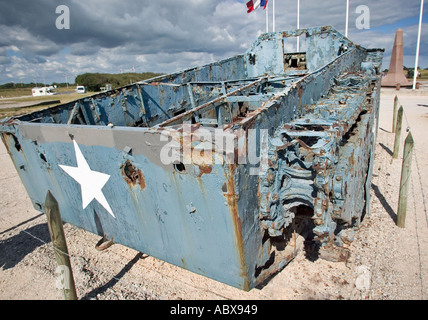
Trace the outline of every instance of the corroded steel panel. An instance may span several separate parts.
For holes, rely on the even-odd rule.
[[[263,282],[293,259],[298,249],[311,240],[316,255],[343,257],[369,205],[371,172],[377,128],[380,74],[383,50],[361,48],[329,26],[263,34],[245,53],[207,65],[137,83],[22,116],[3,119],[0,123],[1,136],[36,209],[43,212],[45,195],[49,189],[58,201],[64,221],[127,246],[200,274],[248,291]],[[303,52],[289,51],[290,45],[298,35],[305,43]]]

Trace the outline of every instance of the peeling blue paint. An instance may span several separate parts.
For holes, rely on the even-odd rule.
[[[49,189],[58,201],[64,221],[189,270],[245,290],[250,290],[284,267],[296,254],[298,234],[311,240],[323,250],[345,250],[369,207],[370,185],[378,116],[382,49],[367,49],[355,44],[330,27],[321,27],[262,34],[244,54],[199,67],[137,83],[15,118],[3,119],[0,123],[0,133],[31,200],[37,210],[43,211],[46,194]],[[110,175],[101,190],[115,215],[111,214],[95,199],[83,210],[81,185],[63,170],[58,165],[77,166],[73,140],[77,144],[91,170]],[[297,35],[305,39],[304,52],[287,52],[288,45]],[[169,156],[179,155],[175,162],[166,163],[161,155],[166,149]],[[260,163],[250,162],[255,157]]]

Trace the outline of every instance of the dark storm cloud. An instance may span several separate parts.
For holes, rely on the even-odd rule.
[[[71,1],[61,1],[61,5],[66,5],[70,10],[70,30],[60,30],[55,27],[55,22],[59,15],[54,12],[59,3],[57,1],[47,0],[27,1],[17,0],[0,4],[0,18],[1,24],[26,30],[31,36],[55,43],[57,47],[52,49],[52,53],[57,52],[61,47],[78,43],[87,44],[89,52],[93,52],[93,48],[113,48],[129,44],[139,45],[139,52],[146,53],[152,53],[162,50],[168,49],[176,52],[187,49],[198,51],[223,50],[217,46],[212,48],[210,38],[210,30],[211,20],[217,1],[189,1],[183,8],[183,2],[175,1]],[[80,47],[78,51],[80,55],[84,50]]]
[[[64,73],[77,74],[85,72],[119,72],[120,68],[128,69],[134,66],[138,71],[171,72],[241,53],[265,30],[265,15],[262,9],[247,15],[244,0],[184,0],[180,1],[162,0],[126,0],[122,1],[104,0],[34,0],[30,0],[0,1],[0,63],[3,67],[0,82],[5,82],[11,78],[29,73],[28,77],[45,72],[48,77],[62,77]],[[385,47],[388,53],[392,46],[395,30],[386,32],[377,28],[417,16],[419,12],[419,1],[382,0],[369,2],[352,0],[349,19],[350,39],[369,47]],[[301,27],[332,25],[342,33],[345,28],[346,0],[301,0]],[[284,30],[296,27],[296,0],[276,0],[276,30]],[[360,3],[370,8],[370,30],[357,30],[355,23],[358,14],[355,10]],[[58,5],[66,5],[70,11],[70,30],[58,30],[54,24],[59,15],[55,11]],[[417,23],[405,26],[405,53],[409,54],[415,48]],[[421,47],[421,55],[427,48]]]

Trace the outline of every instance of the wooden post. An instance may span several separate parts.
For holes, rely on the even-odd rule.
[[[392,133],[395,133],[396,127],[396,123],[397,111],[399,103],[397,95],[396,95],[394,99],[393,114],[393,120],[392,129]]]
[[[400,185],[398,206],[397,217],[397,226],[403,228],[405,227],[405,223],[407,204],[407,199],[408,193],[409,183],[411,172],[412,155],[413,151],[414,141],[410,131],[405,141],[404,149],[403,154],[403,159],[401,176]]]
[[[396,129],[395,135],[394,148],[392,158],[395,159],[398,157],[400,141],[401,130],[402,128],[403,108],[401,105],[397,113],[397,118],[396,125],[395,129]]]
[[[62,279],[57,283],[63,291],[64,299],[67,300],[77,300],[77,296],[68,252],[60,213],[58,203],[50,191],[48,191],[45,202],[45,211],[47,218],[48,226],[54,250],[55,256],[58,266],[57,271],[61,272]]]

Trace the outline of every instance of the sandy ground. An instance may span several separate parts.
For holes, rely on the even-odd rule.
[[[399,91],[382,89],[381,108],[372,189],[371,213],[366,215],[351,247],[351,255],[348,262],[331,262],[320,259],[313,261],[306,260],[303,251],[282,271],[275,276],[263,287],[246,292],[195,274],[133,250],[117,244],[102,252],[94,249],[99,237],[66,224],[64,226],[79,299],[146,299],[150,300],[167,299],[292,299],[353,299],[428,299],[428,215],[427,210],[428,192],[428,151],[426,147],[428,132],[428,91],[415,95],[409,90],[403,89]],[[59,276],[55,273],[56,265],[49,237],[45,216],[34,210],[3,144],[0,144],[0,299],[63,299],[62,293],[56,286]],[[392,133],[392,105],[396,93],[405,110],[404,128],[410,127],[415,143],[405,228],[398,228],[395,223],[397,210],[402,154],[402,148],[398,159],[391,161],[394,137]],[[407,133],[403,132],[401,138],[403,143]]]

